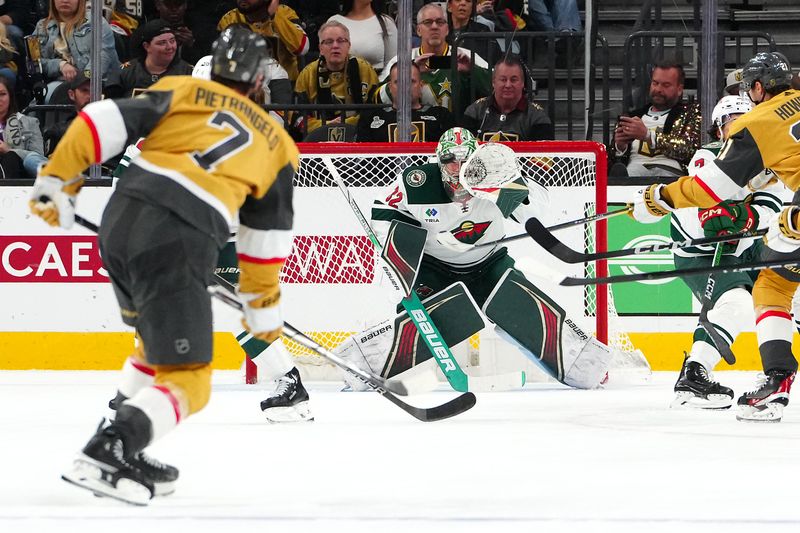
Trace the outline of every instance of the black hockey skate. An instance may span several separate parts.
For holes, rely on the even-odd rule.
[[[175,485],[179,475],[179,470],[175,467],[171,465],[163,463],[147,455],[144,451],[140,451],[126,461],[132,466],[138,469],[152,482],[154,489],[154,496],[166,496],[175,492]]]
[[[63,480],[88,490],[99,496],[107,496],[131,504],[145,506],[153,496],[155,489],[150,479],[139,469],[129,463],[124,456],[124,444],[121,436],[113,426],[105,427],[101,426],[74,461],[72,469],[61,476]]]
[[[287,422],[314,421],[309,408],[309,396],[301,381],[299,370],[295,367],[276,380],[277,387],[274,393],[260,403],[261,407],[269,422]]]
[[[140,451],[128,460],[131,465],[141,470],[152,482],[154,486],[154,496],[166,496],[175,492],[175,485],[179,475],[179,470],[175,467],[171,465],[163,463],[147,455],[144,451]],[[111,416],[113,417],[116,410],[127,398],[118,392],[116,397],[109,401],[108,407],[112,412]],[[114,420],[110,417],[109,422]]]
[[[736,420],[744,421],[767,422],[779,422],[782,417],[784,407],[788,405],[790,390],[797,372],[786,370],[773,370],[759,375],[758,389],[744,394],[738,399],[739,412]]]
[[[732,389],[712,380],[704,366],[699,363],[688,361],[688,355],[685,356],[684,362],[678,379],[674,387],[675,398],[671,404],[671,408],[685,408],[714,409],[718,410],[730,408],[732,404],[734,394]]]

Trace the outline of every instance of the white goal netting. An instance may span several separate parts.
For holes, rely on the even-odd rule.
[[[293,251],[282,272],[282,283],[287,320],[330,350],[357,331],[395,313],[378,282],[376,266],[377,255],[325,165],[326,158],[336,167],[365,216],[369,218],[372,204],[407,166],[429,162],[436,144],[421,143],[369,145],[354,143],[301,144],[301,164],[295,180],[295,238]],[[582,218],[605,210],[605,153],[601,144],[590,142],[507,143],[515,150],[526,178],[537,181],[549,189],[552,206],[548,225]],[[634,351],[627,335],[609,328],[609,319],[616,314],[604,287],[575,288],[554,286],[546,290],[571,316],[583,321],[584,327],[623,352]],[[573,248],[593,251],[606,248],[603,225],[587,224],[560,231],[558,237]],[[548,256],[530,238],[509,243],[509,252],[516,257],[535,254],[538,260]],[[301,365],[322,365],[324,360],[288,339],[284,339],[288,349]],[[595,276],[596,265],[564,265],[549,257],[560,270],[579,276]],[[485,363],[482,340],[477,336],[470,340],[468,364]],[[507,235],[525,232],[521,226],[509,222]]]

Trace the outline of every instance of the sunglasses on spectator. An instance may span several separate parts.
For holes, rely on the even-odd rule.
[[[334,44],[334,42],[340,45],[343,45],[350,42],[349,39],[340,37],[341,38],[331,39],[325,39],[321,41],[320,40],[320,44],[326,46],[330,46]]]
[[[447,20],[443,18],[437,18],[435,19],[425,19],[420,21],[419,23],[427,27],[433,26],[434,23],[438,25],[438,26],[442,26],[447,25]]]

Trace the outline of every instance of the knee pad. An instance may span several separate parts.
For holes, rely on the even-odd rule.
[[[783,277],[771,269],[761,271],[753,287],[753,302],[755,308],[764,307],[777,307],[789,312],[792,305],[792,299],[798,286],[798,282],[788,280]]]
[[[187,365],[156,365],[155,385],[167,387],[179,401],[182,418],[200,411],[209,401],[211,389],[211,365],[207,362]]]

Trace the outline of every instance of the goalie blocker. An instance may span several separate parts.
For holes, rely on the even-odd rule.
[[[609,348],[585,332],[573,321],[568,318],[564,310],[516,270],[508,269],[484,305],[485,315],[494,323],[499,334],[519,349],[548,375],[568,386],[585,389],[597,388],[606,373],[612,358]],[[382,322],[351,337],[335,350],[337,354],[359,366],[385,378],[396,376],[431,358],[431,352],[420,339],[420,334],[405,311],[393,319]],[[458,282],[423,301],[424,306],[442,334],[442,339],[430,339],[435,346],[438,341],[453,346],[465,340],[485,327],[483,316],[463,283]],[[355,390],[366,390],[363,385],[345,375],[345,381]]]

